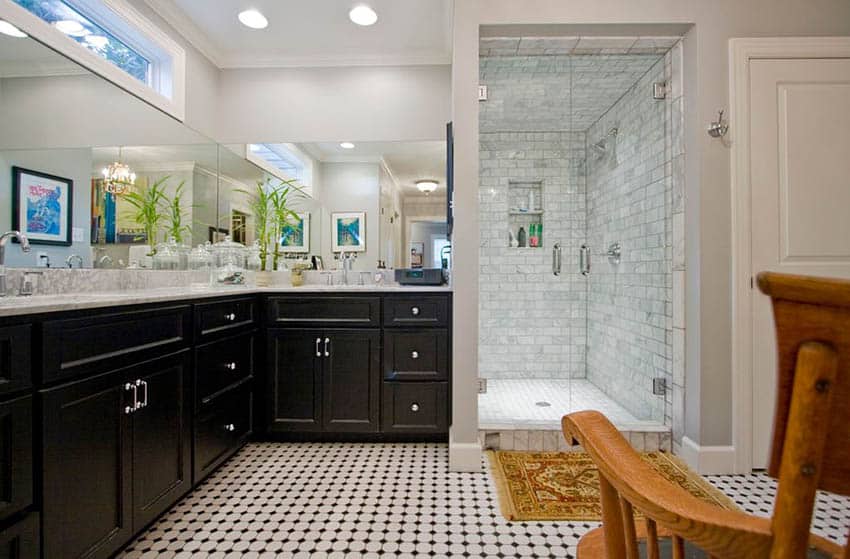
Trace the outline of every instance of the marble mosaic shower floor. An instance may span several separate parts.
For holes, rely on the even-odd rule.
[[[560,429],[561,417],[567,413],[583,410],[597,410],[603,412],[621,431],[662,431],[666,429],[657,422],[639,420],[590,382],[583,379],[560,380],[552,379],[488,379],[486,394],[479,395],[479,428],[483,430],[516,429]],[[539,406],[537,402],[547,402],[549,406]]]
[[[481,473],[449,473],[447,444],[257,443],[247,446],[126,548],[122,556],[129,559],[231,558],[357,558],[388,557],[529,558],[574,557],[578,539],[597,524],[589,522],[509,522],[500,514],[496,490],[485,462]],[[772,511],[776,482],[761,474],[731,476],[713,476],[706,478],[749,513],[766,516]],[[850,523],[850,499],[820,493],[812,530],[843,545]]]

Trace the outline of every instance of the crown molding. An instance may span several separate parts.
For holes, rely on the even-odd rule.
[[[222,68],[223,53],[219,50],[201,29],[171,0],[143,0],[147,5],[172,27],[192,46],[218,68]]]
[[[451,65],[451,55],[443,53],[427,53],[412,55],[328,55],[306,56],[293,56],[271,53],[273,54],[253,54],[225,55],[221,60],[219,65],[220,69],[244,69],[331,67],[409,66]]]

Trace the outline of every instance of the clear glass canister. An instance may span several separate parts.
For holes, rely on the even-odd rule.
[[[176,248],[169,243],[162,243],[156,246],[156,251],[152,258],[153,262],[153,268],[157,270],[176,270],[179,266],[179,257],[175,249]]]
[[[191,286],[195,288],[209,287],[211,281],[212,263],[212,255],[205,245],[199,245],[190,252],[188,259],[188,266],[191,273]]]
[[[212,253],[215,267],[213,284],[222,285],[240,285],[245,283],[245,273],[246,253],[245,246],[231,240],[230,236],[226,236],[224,240],[212,245]]]
[[[252,271],[261,271],[262,262],[260,256],[260,250],[259,241],[255,240],[251,247],[247,249],[248,253],[246,264],[247,270]]]

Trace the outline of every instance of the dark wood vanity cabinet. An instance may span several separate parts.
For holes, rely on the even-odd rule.
[[[188,391],[189,351],[181,352],[42,391],[43,547],[45,557],[108,557],[125,544],[132,535],[176,502],[191,486],[190,400]]]
[[[380,353],[380,329],[327,329],[323,330],[269,329],[267,336],[267,361],[270,398],[268,428],[271,432],[313,432],[376,433],[379,425]]]

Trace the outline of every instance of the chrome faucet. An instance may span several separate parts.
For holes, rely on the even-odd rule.
[[[348,285],[348,273],[352,268],[353,253],[347,253],[344,251],[340,251],[339,259],[342,265],[342,285]]]
[[[66,258],[65,262],[68,268],[73,268],[73,263],[75,260],[78,264],[78,268],[83,268],[83,261],[82,257],[78,254],[75,253],[70,255]]]
[[[97,261],[99,268],[108,268],[112,267],[114,261],[113,261],[112,257],[107,254],[102,255]]]
[[[7,243],[10,238],[16,238],[20,243],[22,252],[27,252],[31,251],[29,242],[26,236],[18,231],[13,230],[0,235],[0,297],[6,297],[7,291],[5,261],[5,248]]]

